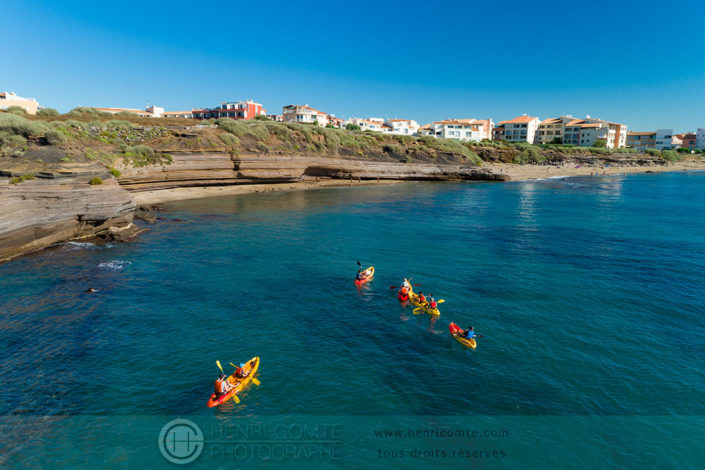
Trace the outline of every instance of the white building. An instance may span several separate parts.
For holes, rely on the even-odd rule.
[[[320,126],[325,127],[328,123],[328,115],[325,113],[317,110],[306,105],[289,105],[283,107],[283,111],[282,116],[283,122],[316,123]]]
[[[400,135],[417,135],[419,128],[419,126],[417,122],[413,120],[401,119],[389,119],[384,122],[391,129],[390,133]]]
[[[661,150],[668,150],[672,149],[673,129],[657,129],[655,137],[655,148]]]
[[[368,130],[378,132],[387,133],[391,133],[392,129],[390,126],[386,125],[383,119],[379,118],[352,118],[345,121],[345,125],[351,124],[359,126],[361,130],[365,131]]]
[[[590,147],[594,146],[598,140],[604,140],[606,148],[625,148],[627,141],[627,126],[586,116],[586,118],[582,120],[577,119],[564,125],[564,134],[563,143],[569,145]]]
[[[165,113],[164,108],[160,107],[153,106],[149,106],[144,110],[128,108],[93,108],[99,111],[113,114],[117,114],[123,112],[131,113],[137,116],[144,117],[162,117]]]
[[[476,119],[448,119],[441,121],[436,121],[418,128],[418,134],[422,136],[431,136],[439,138],[445,138],[463,141],[474,141],[478,142],[484,139],[489,139],[492,133],[493,125],[493,121],[489,119],[480,120]]]
[[[696,132],[696,148],[703,150],[705,149],[705,128],[698,128]]]
[[[515,142],[527,142],[533,144],[535,140],[536,134],[540,124],[540,119],[537,117],[531,117],[526,115],[522,115],[511,120],[498,122],[498,127],[504,127],[504,131],[503,140]]]
[[[36,114],[40,107],[37,101],[33,98],[25,98],[18,96],[13,92],[0,92],[0,109],[6,109],[12,106],[17,106],[23,108],[29,114]]]

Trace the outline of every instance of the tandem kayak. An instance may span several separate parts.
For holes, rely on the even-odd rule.
[[[362,272],[367,276],[359,280],[355,279],[354,283],[358,286],[360,286],[372,280],[374,273],[375,270],[373,266],[371,266]]]
[[[477,348],[476,347],[476,343],[475,339],[471,338],[465,338],[459,335],[463,330],[459,326],[452,322],[451,322],[449,326],[449,330],[451,335],[458,341],[462,344],[473,349]]]
[[[260,362],[259,357],[254,357],[245,364],[244,371],[248,374],[244,379],[237,378],[232,375],[227,378],[228,382],[235,386],[226,394],[219,397],[217,397],[214,392],[207,403],[207,407],[214,407],[223,404],[235,395],[242,391],[251,381],[254,377],[258,369],[259,363]]]
[[[438,316],[441,314],[438,308],[429,308],[426,303],[421,304],[418,300],[418,295],[411,291],[409,294],[410,301],[414,306],[431,315]]]

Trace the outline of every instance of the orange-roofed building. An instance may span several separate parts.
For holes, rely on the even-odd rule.
[[[417,135],[419,130],[419,125],[415,120],[405,119],[386,119],[385,124],[391,128],[391,133],[398,135]]]
[[[292,105],[284,106],[282,116],[284,122],[310,123],[309,124],[315,123],[324,128],[328,123],[328,117],[327,113],[315,109],[306,105]]]
[[[598,140],[604,141],[606,148],[624,148],[627,144],[627,126],[625,125],[593,118],[587,115],[585,119],[576,119],[565,124],[563,143],[569,145],[590,147],[595,146]]]
[[[572,116],[567,115],[554,118],[550,118],[540,122],[537,134],[536,135],[534,143],[537,144],[563,143],[563,138],[565,125],[570,122],[575,120]]]
[[[696,134],[691,132],[692,133],[683,133],[672,136],[672,145],[674,148],[678,147],[682,148],[693,149],[697,148],[696,143]]]
[[[444,138],[462,141],[473,141],[478,142],[487,137],[488,133],[487,128],[491,128],[492,124],[492,120],[460,119],[447,119],[442,121],[436,121],[429,124],[428,130],[424,130],[423,135],[429,135],[438,138]]]
[[[527,142],[533,144],[540,122],[540,118],[523,115],[510,120],[504,121],[499,121],[498,126],[504,127],[503,140],[515,142]]]

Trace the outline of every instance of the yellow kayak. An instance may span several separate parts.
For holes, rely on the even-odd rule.
[[[462,344],[473,349],[477,348],[476,347],[476,341],[472,338],[466,338],[462,337],[459,333],[463,331],[459,326],[452,322],[451,322],[449,326],[449,330],[452,336],[458,341]]]
[[[357,286],[360,286],[372,280],[374,276],[374,268],[375,267],[371,266],[362,272],[365,274],[365,277],[359,280],[354,281]]]
[[[409,294],[409,299],[414,306],[431,315],[438,316],[441,314],[438,308],[434,308],[432,309],[428,307],[426,303],[420,303],[418,299],[420,297],[410,289]]]
[[[218,397],[214,394],[212,394],[207,404],[208,407],[215,407],[227,401],[235,395],[243,390],[251,381],[254,377],[258,369],[259,363],[260,362],[259,357],[254,357],[245,364],[244,370],[247,376],[241,379],[234,376],[234,374],[228,377],[227,381],[234,386],[229,392]]]

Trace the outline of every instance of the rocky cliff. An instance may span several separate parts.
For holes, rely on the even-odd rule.
[[[510,177],[472,165],[390,162],[309,156],[257,155],[233,155],[225,152],[171,153],[174,163],[167,165],[150,165],[139,168],[120,166],[121,176],[118,180],[122,186],[131,191],[166,189],[180,187],[264,183],[286,183],[310,178],[412,180],[463,180],[506,181]]]
[[[105,239],[126,239],[135,235],[138,229],[132,224],[135,205],[130,193],[123,189],[115,180],[108,179],[101,185],[90,185],[85,177],[71,176],[59,179],[36,179],[17,184],[9,184],[7,180],[0,182],[0,261],[4,261],[25,253],[44,248],[58,242],[89,237],[99,237]]]

